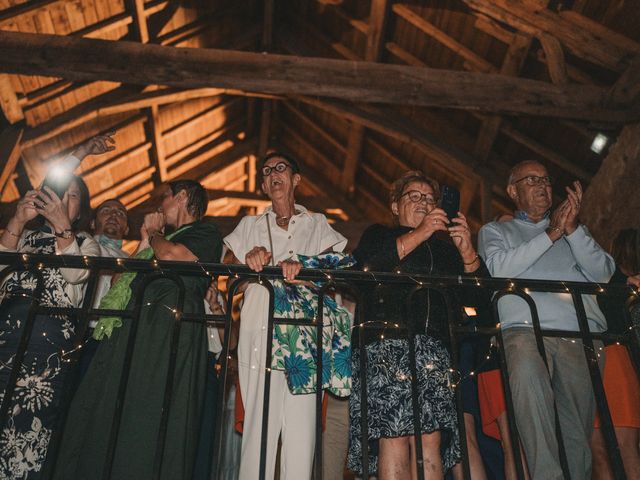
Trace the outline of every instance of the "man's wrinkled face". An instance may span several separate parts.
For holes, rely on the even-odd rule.
[[[507,188],[507,192],[516,205],[517,208],[531,215],[538,216],[550,209],[552,205],[552,189],[549,178],[549,174],[544,166],[535,162],[525,164],[514,173],[514,177],[512,182]]]

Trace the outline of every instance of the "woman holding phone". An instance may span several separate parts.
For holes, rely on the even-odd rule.
[[[64,362],[64,352],[72,349],[75,342],[76,318],[67,315],[37,314],[35,320],[25,355],[20,364],[7,419],[1,430],[0,478],[13,479],[40,479],[40,471],[45,460],[49,441],[56,420],[65,378],[69,364]],[[82,231],[81,226],[90,220],[89,191],[80,177],[73,176],[61,198],[49,187],[28,192],[18,203],[16,210],[0,238],[0,251],[40,254],[56,254],[97,256],[100,252],[98,245],[89,234]],[[0,393],[5,393],[14,364],[14,360],[38,282],[36,275],[26,270],[10,274],[0,289]],[[39,305],[47,307],[78,307],[82,301],[85,283],[90,275],[88,270],[58,268],[45,268],[41,270],[43,283],[40,296],[34,300]],[[37,217],[41,220],[34,230],[26,230],[24,225]]]
[[[417,478],[412,397],[411,367],[408,352],[407,328],[415,333],[415,357],[417,373],[418,414],[421,426],[425,479],[439,478],[460,459],[458,426],[450,368],[447,306],[441,294],[428,290],[418,292],[407,307],[407,297],[416,285],[371,286],[363,295],[363,319],[367,325],[362,336],[354,335],[352,339],[353,386],[350,401],[350,445],[348,463],[350,469],[362,474],[361,460],[364,448],[369,450],[370,473],[377,471],[379,480]],[[418,171],[409,171],[394,182],[390,192],[390,206],[396,226],[373,225],[365,231],[354,254],[360,268],[373,272],[398,272],[416,274],[488,276],[486,268],[474,249],[468,224],[464,215],[460,212],[450,221],[443,209],[437,207],[440,191],[438,183]],[[368,445],[361,445],[361,399],[359,343],[362,339],[366,345],[366,354]],[[460,288],[450,291],[468,306],[488,301],[488,297],[477,289]],[[441,238],[445,233],[451,240]]]

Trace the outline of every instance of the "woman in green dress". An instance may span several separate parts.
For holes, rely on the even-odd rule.
[[[109,460],[108,448],[129,335],[133,323],[131,319],[101,318],[93,337],[105,336],[71,404],[56,466],[54,478],[58,480],[134,479],[138,480],[156,478],[171,480],[191,479],[196,452],[204,394],[207,345],[205,323],[182,322],[179,336],[171,401],[160,473],[156,476],[154,469],[168,369],[178,292],[177,284],[169,279],[155,280],[145,289],[132,358],[128,373],[128,380],[112,464]],[[147,215],[141,230],[142,238],[137,257],[170,260],[216,262],[220,259],[222,242],[218,229],[212,224],[201,221],[207,207],[207,192],[199,183],[192,181],[178,181],[167,184],[158,212]],[[101,303],[101,308],[134,308],[134,295],[143,276],[125,272],[114,284]],[[204,314],[204,298],[209,282],[206,277],[181,276],[185,289],[184,313]],[[164,236],[165,225],[175,229],[171,235]],[[103,474],[110,469],[110,475]]]

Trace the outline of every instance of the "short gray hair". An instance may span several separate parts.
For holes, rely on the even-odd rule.
[[[524,160],[518,163],[511,168],[509,173],[508,182],[507,186],[513,184],[515,180],[516,173],[526,165],[535,164],[543,166],[546,170],[546,167],[540,162],[536,160],[528,159],[530,160]]]

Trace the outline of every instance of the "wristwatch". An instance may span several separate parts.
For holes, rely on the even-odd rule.
[[[65,239],[69,239],[73,237],[73,231],[69,229],[66,229],[61,232],[54,232],[54,235],[57,237]]]

